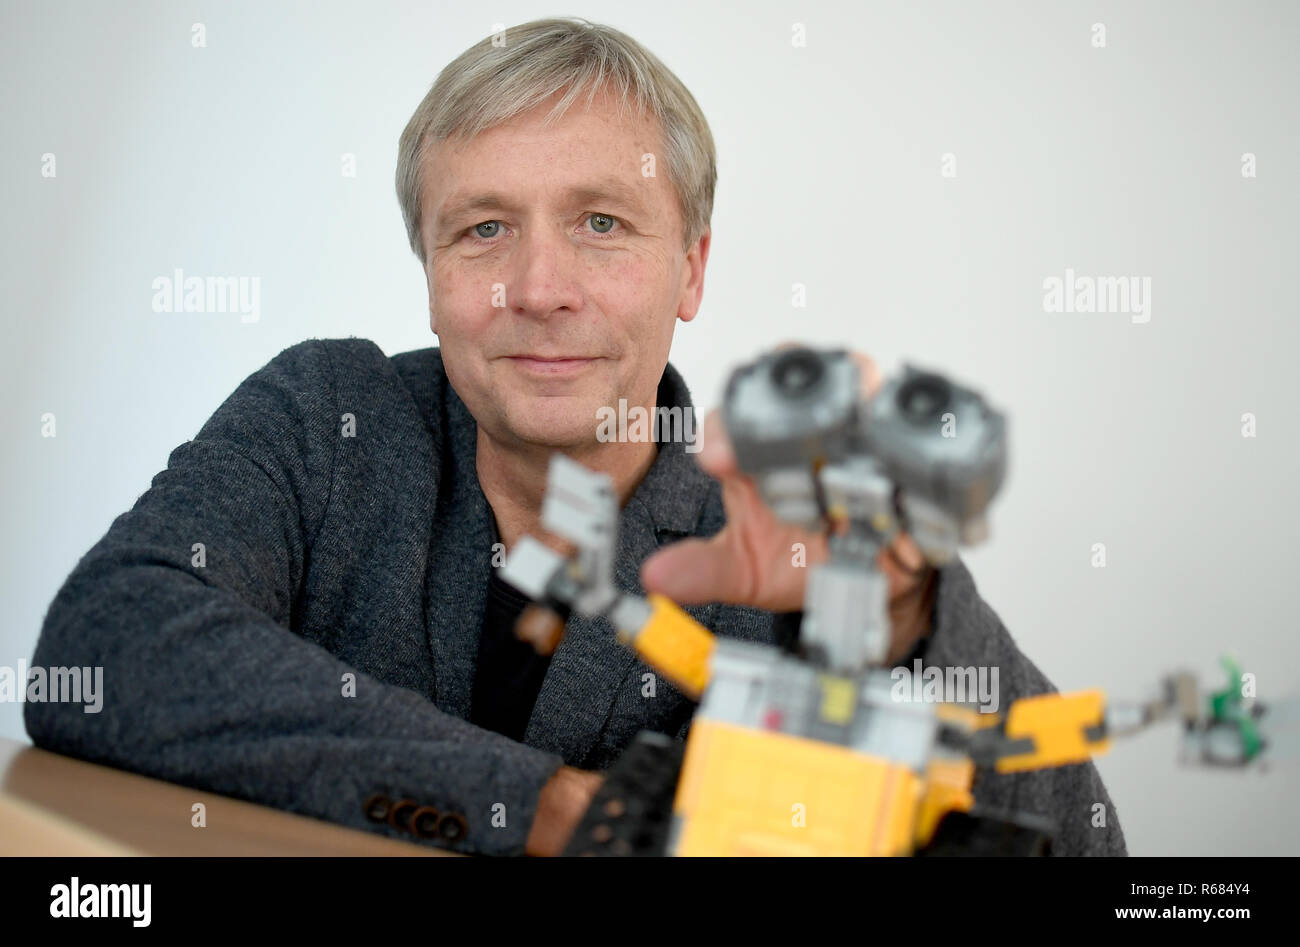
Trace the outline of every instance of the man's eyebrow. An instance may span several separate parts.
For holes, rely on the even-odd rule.
[[[647,208],[638,189],[618,180],[609,180],[586,185],[578,185],[565,190],[563,198],[567,204],[615,204],[642,214],[647,213]],[[476,211],[517,209],[509,198],[495,191],[461,197],[454,195],[447,201],[438,216],[443,222],[452,222],[464,215]]]

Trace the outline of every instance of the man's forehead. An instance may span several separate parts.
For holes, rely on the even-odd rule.
[[[655,153],[662,139],[656,120],[645,115],[615,115],[606,95],[598,95],[590,110],[577,105],[549,127],[540,122],[549,107],[548,101],[504,124],[490,128],[471,139],[454,138],[434,144],[425,166],[427,206],[433,215],[443,221],[482,210],[499,209],[520,210],[539,201],[555,201],[564,206],[597,201],[645,216],[656,216],[659,204],[670,196],[653,170],[663,157]]]
[[[522,182],[520,187],[507,186],[498,181],[488,181],[481,185],[459,185],[437,204],[436,213],[443,219],[453,219],[466,213],[498,209],[521,210],[521,205],[540,198],[553,197],[563,206],[595,202],[615,205],[644,214],[652,214],[656,194],[647,186],[650,179],[644,177],[634,168],[627,176],[621,177],[606,173],[590,176],[573,175],[570,181],[549,183],[537,181]]]

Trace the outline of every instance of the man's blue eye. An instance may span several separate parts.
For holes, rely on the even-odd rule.
[[[476,235],[484,239],[490,239],[496,235],[495,231],[490,234],[483,234],[480,229],[486,227],[499,228],[500,224],[496,221],[489,221],[479,224],[474,228]]]

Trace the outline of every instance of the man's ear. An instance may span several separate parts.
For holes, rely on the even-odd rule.
[[[704,283],[704,276],[711,243],[711,229],[705,231],[701,237],[695,242],[687,254],[684,265],[682,289],[677,316],[684,322],[691,322],[699,311],[702,298]]]

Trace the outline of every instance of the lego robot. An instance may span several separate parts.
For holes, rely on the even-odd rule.
[[[541,526],[575,544],[578,552],[566,558],[529,536],[517,543],[503,576],[536,603],[521,618],[516,633],[542,652],[553,650],[563,629],[556,606],[608,619],[620,641],[699,704],[685,743],[644,731],[616,762],[571,842],[566,854],[783,855],[1047,854],[1054,827],[1036,816],[979,811],[970,789],[978,766],[1009,772],[1082,762],[1107,749],[1111,741],[1177,714],[1184,723],[1184,758],[1237,767],[1273,754],[1298,715],[1295,702],[1268,709],[1245,700],[1233,665],[1228,687],[1203,702],[1192,674],[1167,676],[1157,698],[1144,704],[1108,706],[1099,690],[1015,700],[1004,714],[981,713],[967,704],[894,700],[894,680],[884,663],[889,643],[887,583],[876,556],[900,529],[910,535],[930,563],[941,566],[962,546],[987,538],[987,509],[1002,484],[1006,465],[1006,420],[973,391],[909,365],[870,399],[862,399],[857,366],[848,352],[800,348],[773,353],[735,371],[727,386],[722,415],[741,470],[753,478],[778,517],[828,532],[830,559],[809,569],[803,618],[797,640],[786,647],[715,637],[667,598],[621,593],[612,581],[618,507],[610,480],[558,454],[552,458]]]

